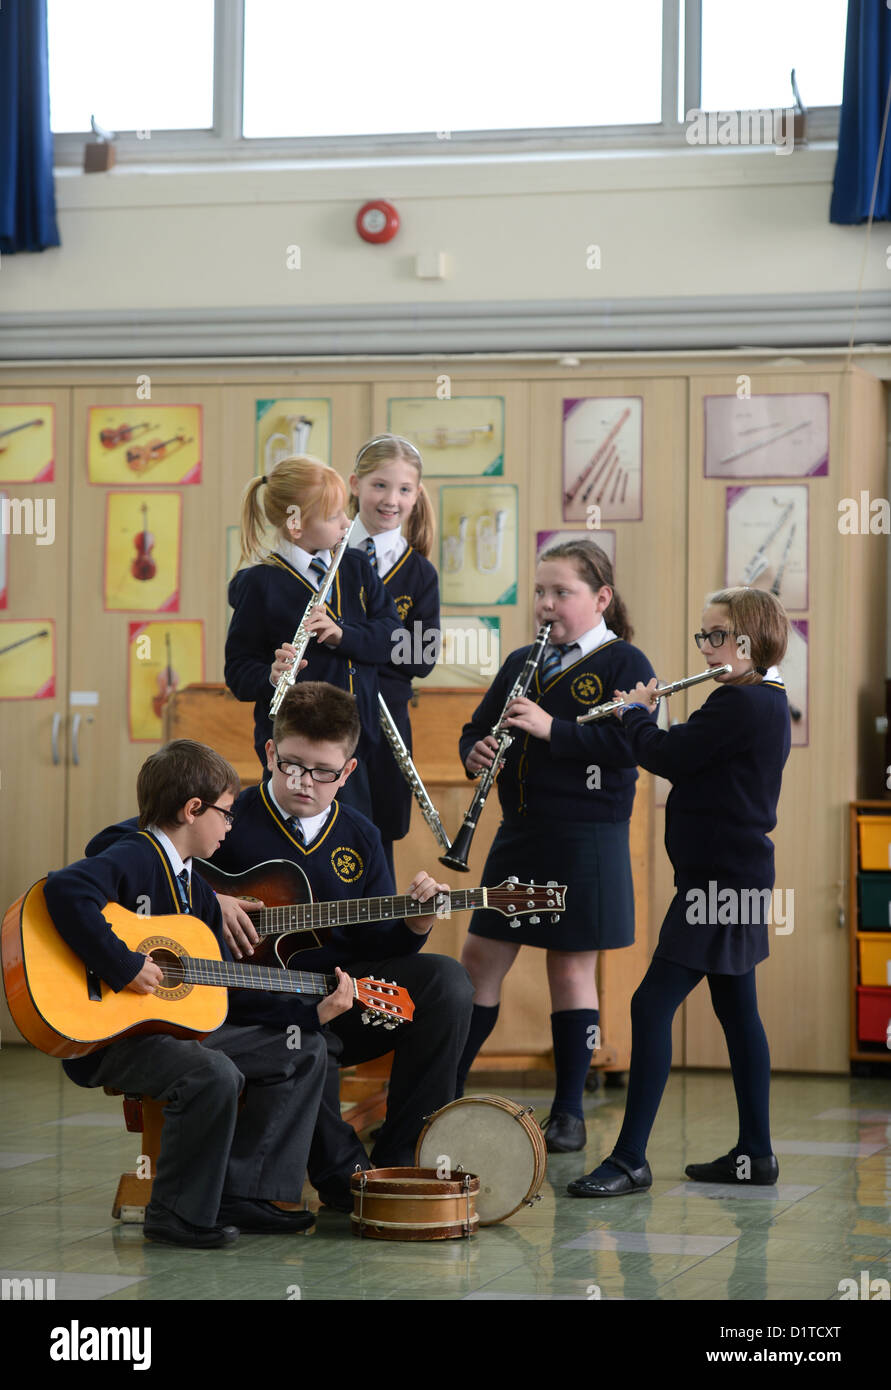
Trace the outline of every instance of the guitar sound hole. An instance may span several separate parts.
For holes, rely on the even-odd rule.
[[[151,958],[161,969],[164,974],[164,978],[159,988],[169,990],[177,989],[183,984],[180,958],[172,951],[165,948],[155,948],[149,952]]]

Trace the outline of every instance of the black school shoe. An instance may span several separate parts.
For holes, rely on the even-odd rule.
[[[750,1177],[740,1177],[737,1166],[738,1156],[734,1149],[729,1153],[709,1163],[687,1165],[684,1172],[691,1180],[700,1182],[745,1184],[770,1186],[775,1185],[778,1179],[778,1161],[774,1154],[750,1160]]]
[[[652,1175],[649,1165],[645,1162],[642,1167],[634,1169],[613,1155],[609,1155],[609,1161],[622,1170],[619,1174],[597,1178],[597,1169],[586,1175],[568,1184],[567,1190],[570,1196],[597,1198],[618,1196],[645,1190],[652,1186]]]
[[[239,1235],[239,1228],[234,1225],[223,1224],[212,1227],[194,1226],[159,1204],[149,1203],[145,1210],[144,1237],[153,1242],[200,1249],[219,1248],[234,1243]]]
[[[219,1219],[222,1223],[236,1225],[239,1230],[245,1233],[266,1234],[291,1234],[308,1230],[315,1222],[314,1214],[307,1211],[285,1211],[264,1200],[224,1196],[220,1206]]]
[[[561,1153],[576,1152],[584,1149],[586,1144],[586,1129],[584,1120],[560,1111],[554,1112],[542,1122],[541,1126],[546,1138],[546,1148],[549,1153]]]

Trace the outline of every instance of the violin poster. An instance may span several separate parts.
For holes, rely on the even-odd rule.
[[[504,474],[504,427],[505,409],[503,397],[456,396],[444,399],[428,398],[391,398],[388,402],[388,430],[407,439],[422,454],[425,474],[429,476],[471,476]]]
[[[327,398],[261,399],[255,402],[256,424],[256,474],[267,474],[280,459],[306,454],[330,464],[331,454],[331,401]]]
[[[107,495],[104,585],[104,610],[112,611],[177,612],[179,607],[182,513],[182,497],[177,493],[112,493]]]
[[[505,484],[446,486],[440,488],[440,567],[442,603],[477,608],[487,605],[516,604],[518,565],[518,505],[516,485]]]
[[[165,705],[173,690],[204,681],[204,626],[202,620],[166,620],[134,621],[129,624],[128,641],[128,725],[130,742],[158,742],[162,737],[162,718]]]
[[[202,448],[202,406],[189,404],[153,405],[149,402],[139,402],[133,406],[93,406],[88,411],[87,449],[88,480],[92,484],[142,487],[196,484],[201,482]]]
[[[55,408],[53,404],[29,402],[20,404],[8,403],[0,405],[0,482],[17,483],[44,483],[54,481],[55,421]]]
[[[53,698],[55,694],[55,626],[53,619],[0,620],[0,700],[12,700]]]

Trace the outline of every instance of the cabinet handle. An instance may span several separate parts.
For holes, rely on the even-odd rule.
[[[79,766],[79,730],[82,716],[78,714],[73,717],[72,724],[72,761],[75,766]]]
[[[59,743],[59,735],[62,719],[61,713],[57,712],[53,715],[52,732],[52,760],[54,765],[58,766],[60,762]]]

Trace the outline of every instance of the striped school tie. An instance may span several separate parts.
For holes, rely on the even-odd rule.
[[[301,845],[305,845],[305,838],[299,820],[295,817],[291,817],[288,822],[288,828]]]
[[[309,565],[310,572],[315,576],[317,590],[321,587],[321,583],[327,572],[328,567],[320,557],[314,556]]]
[[[547,683],[561,671],[564,656],[570,651],[579,649],[579,643],[573,642],[562,644],[548,644],[540,669],[540,682],[543,688]]]
[[[176,877],[176,880],[182,911],[187,914],[191,912],[189,900],[189,873],[184,867]]]
[[[368,559],[373,569],[377,570],[377,559],[375,543],[372,537],[368,536],[363,543],[364,549]]]

